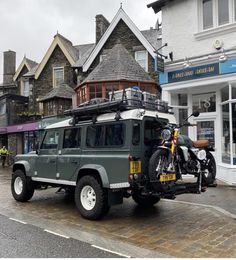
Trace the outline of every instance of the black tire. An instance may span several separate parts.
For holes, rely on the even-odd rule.
[[[34,184],[30,177],[27,177],[22,170],[17,170],[13,173],[11,183],[11,191],[13,196],[16,201],[25,202],[31,199],[34,193]]]
[[[107,190],[103,189],[100,183],[97,178],[91,175],[86,175],[81,178],[78,182],[75,191],[75,203],[79,211],[82,216],[83,217],[87,219],[94,220],[101,219],[103,216],[107,214],[109,210]]]
[[[139,205],[143,207],[150,207],[154,205],[155,204],[160,201],[160,198],[159,197],[149,196],[144,196],[140,194],[140,192],[136,191],[138,192],[134,192],[132,195],[133,200]]]
[[[166,168],[166,163],[168,159],[168,151],[163,149],[158,149],[151,157],[149,161],[149,177],[151,181],[155,181],[157,180],[156,177],[158,173],[156,170],[159,163],[160,165],[160,171],[164,171],[162,170]]]
[[[209,186],[217,186],[215,185],[216,173],[216,164],[214,156],[208,151],[207,152],[206,158],[207,157],[206,161],[208,162],[204,166],[203,183]]]

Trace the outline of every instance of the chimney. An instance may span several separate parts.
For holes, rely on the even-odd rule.
[[[8,50],[10,51],[6,51],[2,54],[4,55],[3,68],[3,84],[13,83],[13,77],[15,73],[16,65],[16,53],[14,51]]]
[[[96,15],[95,20],[96,18],[96,44],[97,44],[109,26],[110,24],[107,20],[103,15],[99,14],[100,15]]]

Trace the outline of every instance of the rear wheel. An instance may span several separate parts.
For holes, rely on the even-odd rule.
[[[159,197],[149,196],[144,196],[138,191],[136,191],[132,196],[133,200],[139,205],[143,207],[148,207],[152,206],[161,200],[160,199]]]
[[[97,179],[97,178],[91,175],[86,175],[81,178],[78,182],[75,191],[75,202],[78,209],[81,215],[85,218],[93,220],[99,219],[105,215],[109,210],[108,201],[107,190],[103,189],[100,183]]]
[[[206,160],[204,167],[203,182],[205,184],[209,186],[216,186],[215,182],[216,176],[216,163],[213,155],[208,151],[206,157],[207,157]]]
[[[27,177],[22,170],[17,170],[13,173],[11,183],[11,191],[13,196],[15,200],[22,202],[25,202],[31,199],[34,193],[34,184],[30,177]]]

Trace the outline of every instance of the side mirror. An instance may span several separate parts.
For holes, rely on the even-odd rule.
[[[199,111],[196,111],[192,113],[192,116],[197,117],[200,115]]]

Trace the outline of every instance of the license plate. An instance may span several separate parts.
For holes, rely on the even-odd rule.
[[[141,173],[141,161],[131,161],[130,164],[130,174],[139,173]]]
[[[173,181],[177,180],[176,179],[176,174],[174,173],[172,174],[160,175],[160,182]]]

